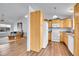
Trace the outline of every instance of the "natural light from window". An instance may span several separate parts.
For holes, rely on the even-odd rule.
[[[0,27],[11,27],[11,25],[7,24],[0,24]]]

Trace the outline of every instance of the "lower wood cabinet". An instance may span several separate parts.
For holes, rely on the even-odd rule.
[[[62,32],[60,32],[60,42],[64,42],[64,33]]]
[[[60,32],[60,42],[63,42],[67,47],[68,45],[68,34],[63,32]]]
[[[66,45],[67,47],[68,45],[68,34],[66,33],[64,33],[64,42]]]
[[[52,32],[48,32],[48,41],[52,41],[51,34],[52,36]]]

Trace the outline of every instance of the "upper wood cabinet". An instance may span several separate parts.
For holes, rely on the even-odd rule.
[[[59,19],[54,19],[53,18],[52,23],[60,23],[62,21]]]
[[[52,24],[57,24],[58,23],[59,24],[61,28],[70,27],[72,27],[72,23],[73,23],[71,19],[67,18],[66,18],[62,20],[60,19],[53,19],[49,21],[48,22],[48,27],[51,28],[52,26]]]
[[[74,26],[75,24],[74,31],[75,35],[73,36],[75,37],[74,42],[75,43],[74,46],[75,47],[74,51],[74,55],[75,55],[79,56],[79,4],[76,4],[74,8]]]
[[[49,20],[48,23],[48,28],[51,28],[52,26],[52,20]]]
[[[60,23],[60,27],[63,28],[64,28],[64,24],[63,26],[64,22],[64,20],[61,20]]]
[[[65,19],[64,20],[63,26],[66,27],[72,27],[72,20],[67,18]]]
[[[30,15],[30,43],[31,47],[30,45],[31,49],[32,50],[38,52],[39,52],[42,47],[42,43],[43,37],[42,38],[43,34],[42,36],[43,32],[42,33],[43,29],[43,19],[44,21],[43,17],[43,13],[39,10],[37,11],[31,12]]]
[[[59,19],[53,19],[52,22],[52,24],[57,24],[61,25],[61,20]],[[60,25],[60,27],[61,27],[61,26]]]

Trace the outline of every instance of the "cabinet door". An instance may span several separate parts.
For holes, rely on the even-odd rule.
[[[64,27],[72,27],[72,20],[70,19],[64,19],[63,22]]]
[[[48,35],[48,40],[51,41],[51,32],[49,32]]]
[[[68,45],[68,37],[66,33],[65,35],[65,43],[67,47]]]
[[[64,42],[64,36],[63,32],[60,32],[60,42]]]
[[[66,46],[68,46],[68,36],[65,32],[63,35],[63,37],[64,35],[63,40]]]
[[[48,28],[51,28],[52,26],[52,21],[50,21],[52,20],[48,21]]]
[[[61,20],[60,23],[60,27],[63,28],[64,27],[63,24],[64,20]]]

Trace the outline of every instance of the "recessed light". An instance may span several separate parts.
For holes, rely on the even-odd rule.
[[[72,7],[67,10],[71,13],[74,13],[74,7]]]

